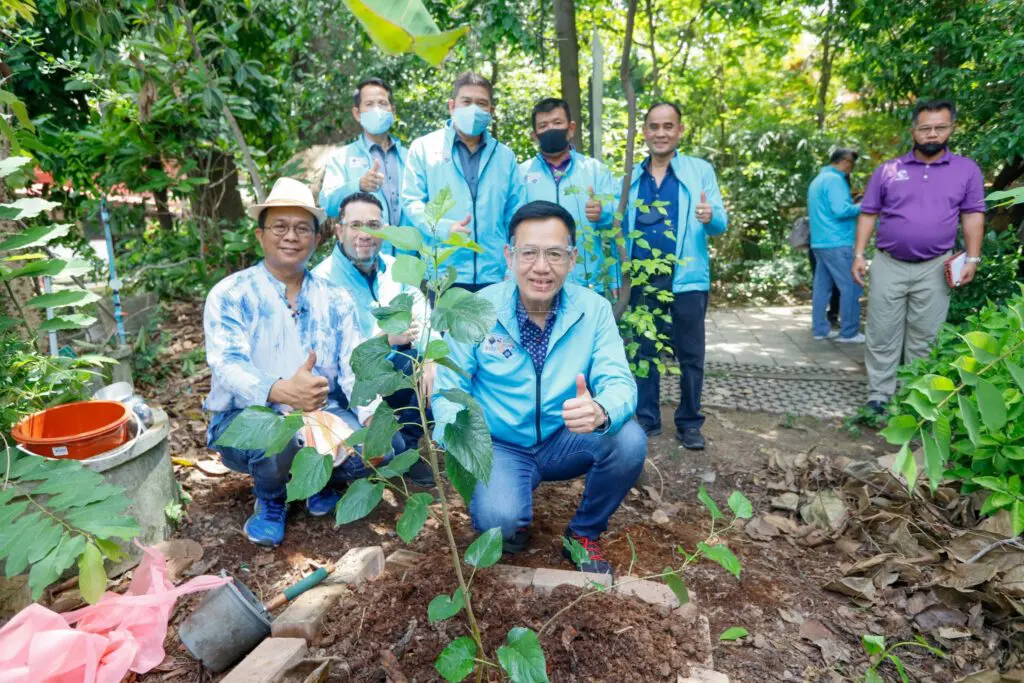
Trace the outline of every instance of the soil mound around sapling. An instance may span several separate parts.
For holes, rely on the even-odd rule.
[[[675,615],[663,616],[658,609],[632,598],[604,592],[587,598],[560,616],[541,637],[551,681],[558,683],[619,683],[676,680],[678,674],[688,675],[688,663],[700,663],[710,654],[696,626]],[[465,611],[444,622],[428,624],[427,605],[438,594],[452,594],[457,583],[452,568],[439,557],[431,557],[418,568],[399,575],[388,572],[345,597],[327,621],[320,647],[349,663],[355,681],[378,683],[385,680],[380,651],[394,650],[402,673],[412,682],[443,681],[433,665],[437,656],[452,640],[470,633]],[[548,618],[581,594],[581,589],[562,585],[549,596],[515,588],[495,573],[482,570],[474,577],[470,593],[487,652],[492,658],[511,628],[522,625],[538,632]],[[486,680],[501,680],[495,671]]]

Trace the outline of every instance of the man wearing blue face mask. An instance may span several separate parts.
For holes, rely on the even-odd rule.
[[[359,83],[355,91],[352,115],[360,124],[363,133],[356,140],[332,154],[327,162],[319,202],[328,217],[337,218],[340,205],[345,198],[358,192],[372,193],[383,204],[385,225],[409,225],[403,218],[401,206],[401,186],[406,158],[406,153],[400,142],[389,133],[394,121],[391,87],[379,78],[367,78]],[[395,250],[391,244],[384,244],[384,252],[393,255]]]
[[[486,78],[467,71],[456,78],[449,106],[451,118],[441,129],[412,142],[403,180],[402,205],[405,218],[422,232],[428,244],[445,242],[458,232],[479,244],[483,251],[459,250],[444,263],[455,268],[457,286],[473,291],[502,280],[507,269],[503,255],[509,222],[516,209],[526,201],[514,152],[488,134],[493,108],[493,87]],[[425,212],[426,205],[447,187],[455,203],[435,226],[430,225]]]

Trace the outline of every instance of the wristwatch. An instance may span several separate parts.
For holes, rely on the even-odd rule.
[[[980,264],[982,261],[982,256],[973,257],[968,255],[965,259],[966,263]]]
[[[610,425],[610,418],[607,411],[604,406],[599,403],[595,402],[600,407],[605,420],[602,423],[598,428],[598,431],[602,431],[607,429]]]

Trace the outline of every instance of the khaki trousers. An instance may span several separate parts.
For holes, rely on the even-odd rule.
[[[897,260],[880,250],[870,265],[867,311],[865,359],[868,380],[869,401],[887,402],[896,391],[896,372],[899,365],[927,355],[947,315],[951,293],[944,273],[944,262],[950,253],[922,262],[912,263]]]

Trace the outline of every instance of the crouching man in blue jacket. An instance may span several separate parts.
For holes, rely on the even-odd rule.
[[[448,338],[452,360],[466,372],[465,376],[444,367],[438,369],[433,402],[438,436],[462,407],[439,396],[446,389],[460,389],[472,395],[482,407],[493,440],[494,460],[489,482],[478,482],[469,507],[474,528],[479,532],[500,526],[508,553],[520,552],[527,544],[532,514],[532,492],[542,481],[569,480],[586,475],[583,498],[565,534],[583,545],[590,557],[576,566],[583,572],[611,573],[610,564],[603,556],[597,541],[644,466],[647,435],[632,417],[636,407],[637,391],[609,303],[600,294],[564,281],[577,263],[576,228],[573,218],[562,206],[546,201],[533,201],[519,208],[510,221],[505,257],[512,280],[489,286],[478,294],[493,303],[498,315],[495,326],[479,345],[465,344]]]

